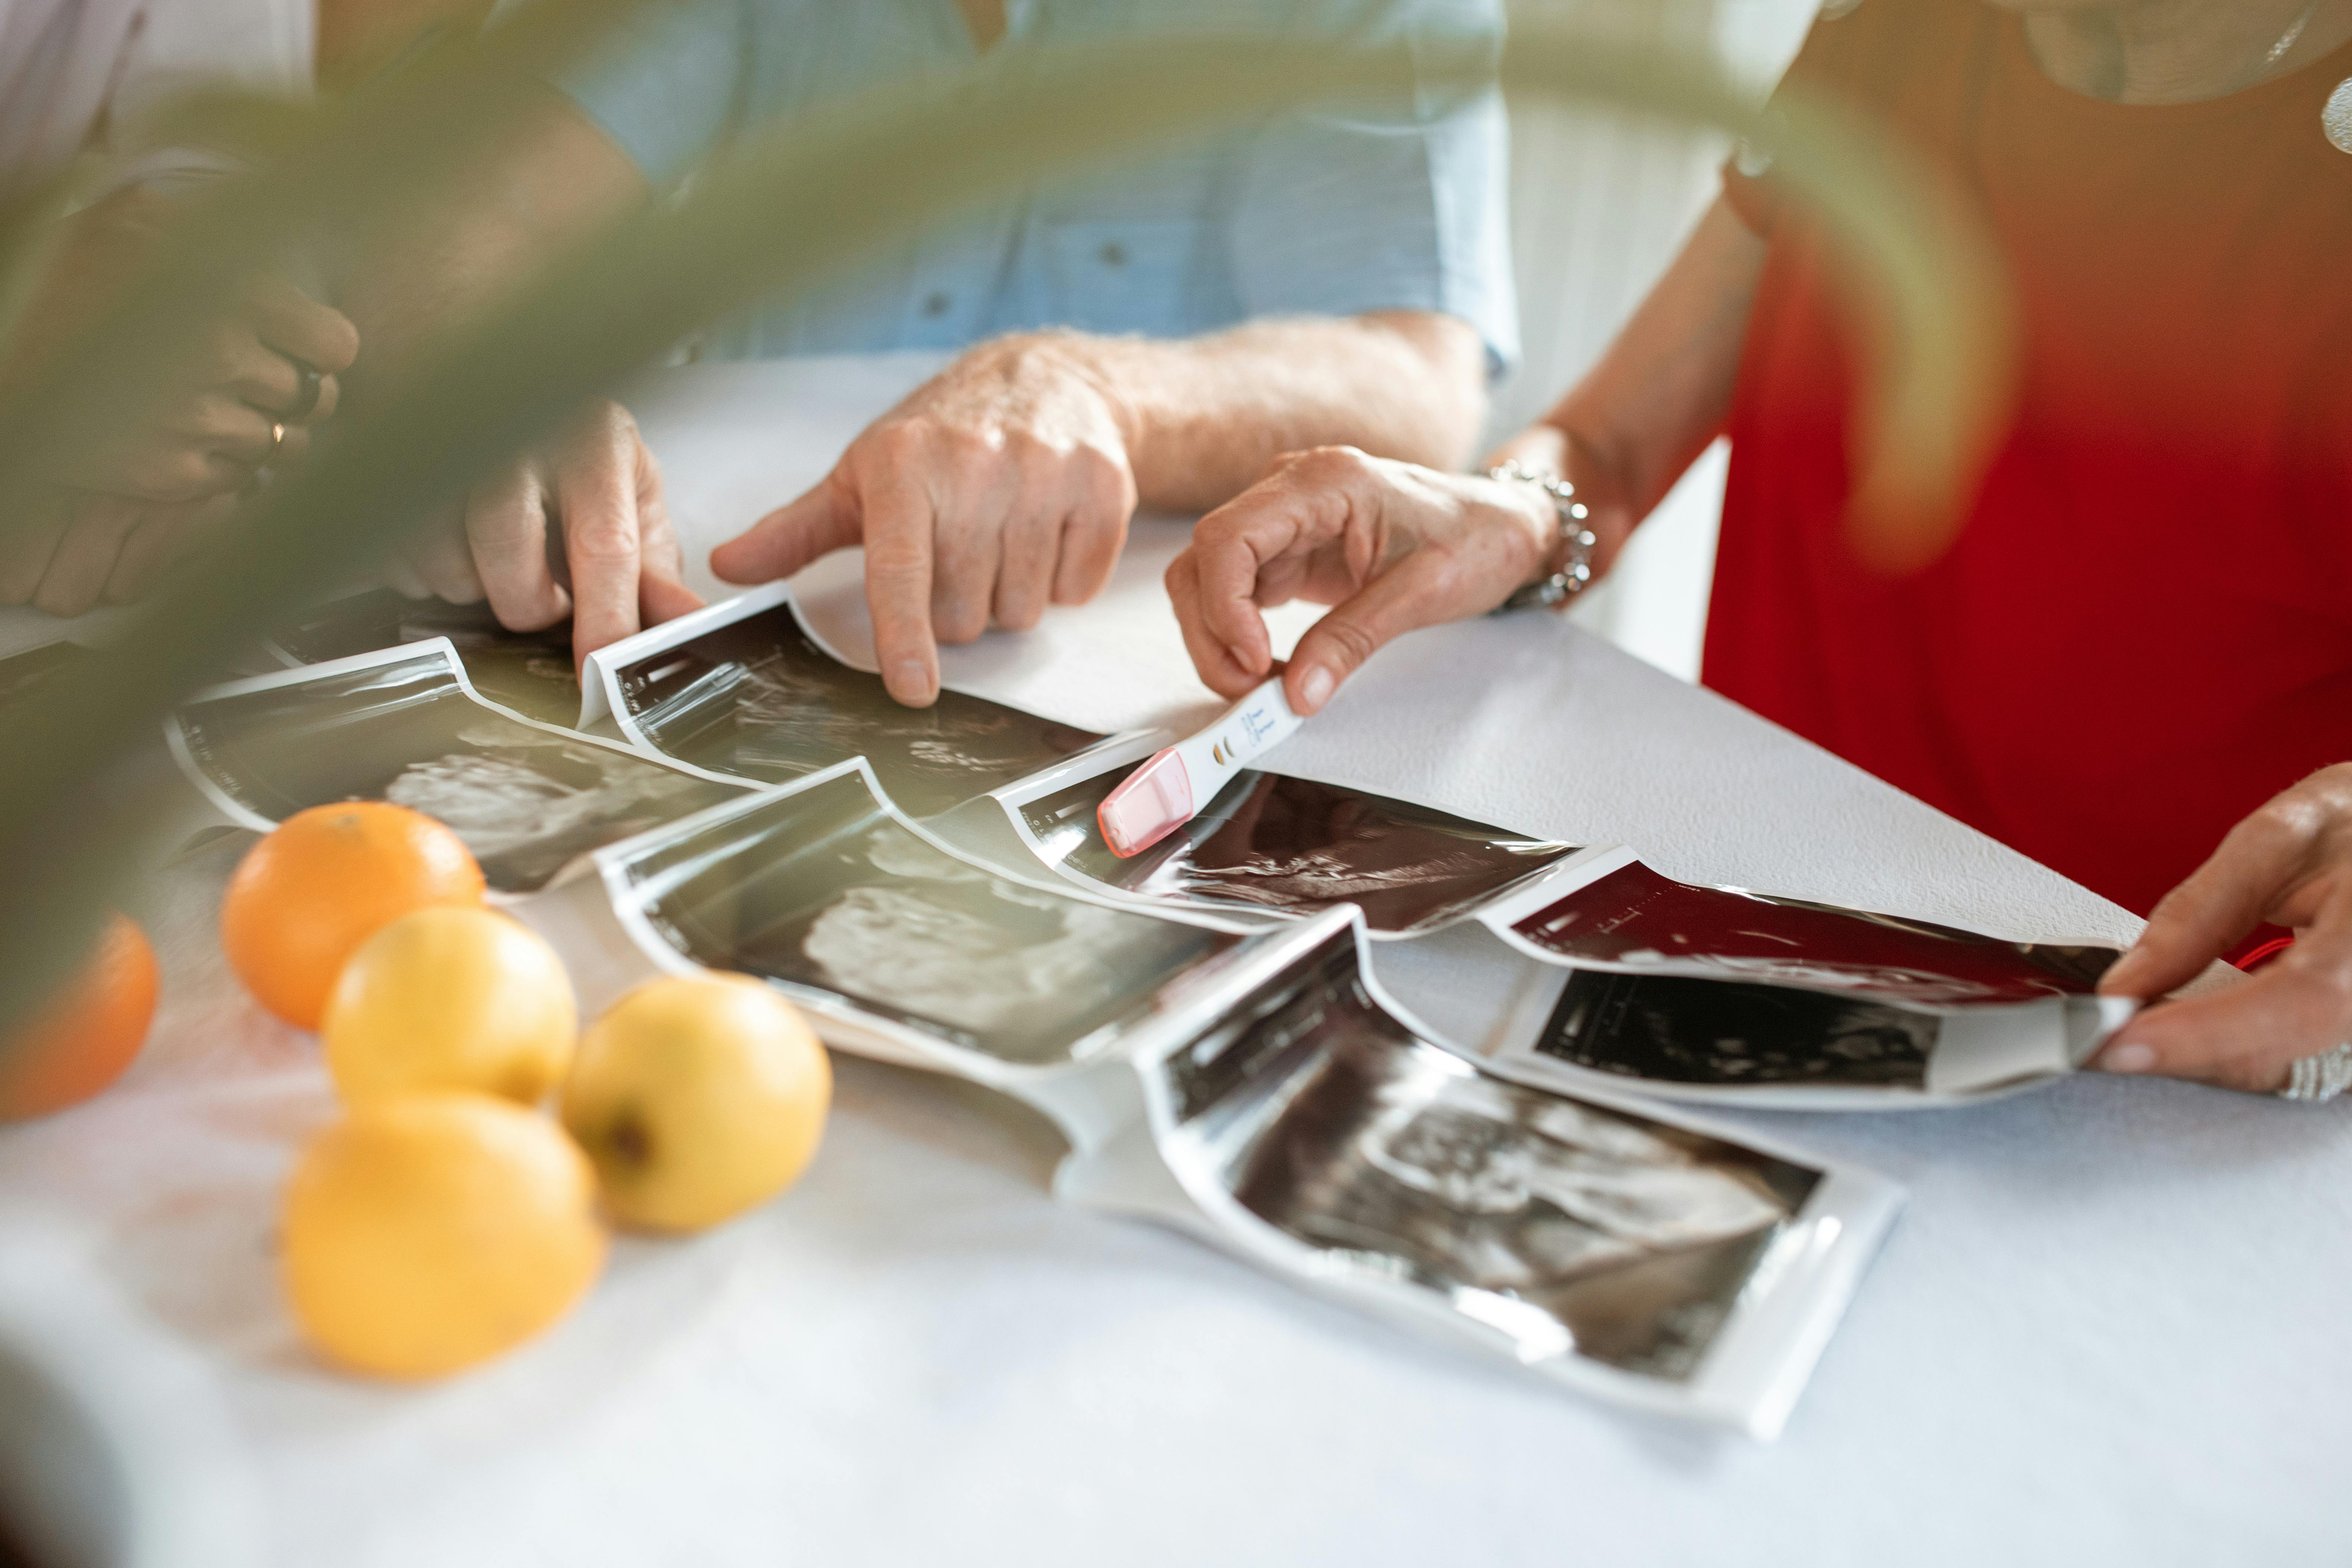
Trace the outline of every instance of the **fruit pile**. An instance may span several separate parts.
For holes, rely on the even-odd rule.
[[[606,1258],[605,1222],[670,1233],[711,1226],[777,1194],[796,1181],[817,1149],[831,1097],[828,1058],[798,1011],[758,981],[714,973],[653,980],[622,997],[582,1035],[572,983],[556,952],[523,924],[487,906],[482,871],[457,836],[427,816],[388,803],[347,803],[301,811],[255,845],[232,877],[220,911],[220,943],[232,969],[262,1006],[293,1025],[316,1031],[345,1114],[304,1148],[283,1193],[283,1282],[296,1319],[320,1352],[348,1368],[396,1378],[444,1375],[507,1351],[557,1321],[591,1289]],[[82,973],[0,1059],[0,1118],[40,1114],[102,1089],[135,1056],[155,1007],[156,963],[136,924],[116,915]]]

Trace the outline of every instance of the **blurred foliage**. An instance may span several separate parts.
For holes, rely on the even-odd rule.
[[[122,806],[93,784],[154,735],[159,718],[285,614],[369,565],[483,471],[714,319],[765,295],[803,289],[927,224],[1039,179],[1100,170],[1242,119],[1299,107],[1334,110],[1411,90],[1473,89],[1496,68],[1483,47],[1369,48],[1246,37],[995,51],[965,74],[891,88],[765,128],[687,187],[571,246],[517,295],[337,417],[310,461],[255,495],[225,539],[176,572],[110,657],[72,668],[16,710],[0,760],[0,1021],[15,1017],[72,964],[131,852]],[[542,0],[480,39],[438,48],[360,91],[308,108],[226,98],[188,107],[185,127],[248,150],[253,168],[193,201],[156,258],[36,379],[0,390],[0,528],[21,529],[68,459],[127,419],[248,269],[293,251],[394,232],[510,129],[526,89],[607,28],[630,0]],[[1771,148],[1780,177],[1817,207],[1850,270],[1866,343],[1855,534],[1877,559],[1900,566],[1941,550],[2000,410],[2011,371],[2009,310],[1996,260],[1963,211],[1870,127],[1833,104],[1782,99],[1766,117],[1706,63],[1544,26],[1514,35],[1501,69],[1513,94],[1553,93],[1680,121],[1710,123]],[[56,186],[0,215],[0,240],[10,243],[0,301],[19,298]]]

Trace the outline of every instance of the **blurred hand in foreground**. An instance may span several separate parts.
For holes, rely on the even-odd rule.
[[[2158,1074],[2254,1092],[2275,1091],[2287,1082],[2291,1063],[2352,1039],[2352,763],[2324,769],[2273,799],[2233,828],[2209,860],[2158,904],[2139,941],[2111,968],[2099,985],[2101,993],[2153,1001],[2188,983],[2264,921],[2294,929],[2297,941],[2279,957],[2226,991],[2156,1005],[2132,1020],[2105,1046],[2095,1064],[2106,1071]]]
[[[1544,572],[1559,532],[1551,496],[1532,484],[1443,473],[1342,447],[1325,447],[1279,458],[1261,482],[1202,520],[1189,546],[1170,566],[1165,580],[1189,652],[1204,684],[1233,698],[1266,678],[1274,658],[1261,610],[1297,599],[1336,606],[1301,637],[1285,670],[1285,693],[1296,712],[1311,715],[1377,649],[1405,631],[1490,611]],[[1601,537],[1592,563],[1602,571],[1632,525],[1623,507],[1587,520]],[[1557,472],[1560,446],[1530,436],[1503,449]]]
[[[1014,631],[1035,626],[1048,604],[1082,604],[1103,590],[1118,560],[1139,495],[1122,411],[1106,383],[1055,332],[1001,339],[966,353],[858,436],[823,482],[713,552],[711,568],[727,581],[750,584],[790,576],[825,553],[862,543],[877,658],[887,689],[902,703],[927,705],[938,691],[936,640],[971,643],[993,623]]]
[[[298,463],[307,451],[312,428],[332,416],[340,397],[339,377],[357,358],[358,335],[349,320],[281,279],[264,275],[245,280],[227,310],[203,329],[193,350],[164,367],[156,384],[131,390],[122,403],[133,414],[89,449],[72,455],[59,477],[67,488],[54,507],[0,547],[0,604],[32,604],[58,616],[78,615],[102,601],[126,602],[151,588],[161,569],[227,514],[225,500],[251,485],[258,470]],[[67,219],[39,274],[3,373],[9,380],[38,378],[100,312],[166,237],[173,205],[168,197],[132,186]]]
[[[457,604],[488,602],[502,625],[528,632],[572,619],[575,663],[604,646],[703,604],[682,581],[682,553],[666,508],[658,466],[629,413],[616,403],[599,400],[557,436],[527,451],[474,486],[461,506],[412,542],[392,572],[393,585],[413,597],[438,596]]]

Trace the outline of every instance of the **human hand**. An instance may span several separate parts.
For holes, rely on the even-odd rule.
[[[2352,1039],[2352,763],[2324,769],[2273,799],[2233,828],[2210,859],[2158,903],[2138,942],[2101,979],[2100,993],[2147,1000],[2162,996],[2192,979],[2264,921],[2294,928],[2298,940],[2278,958],[2225,991],[2165,1003],[2139,1014],[2105,1045],[2095,1064],[2106,1071],[2162,1074],[2252,1092],[2273,1092],[2287,1083],[2291,1063]]]
[[[456,604],[488,601],[501,624],[514,631],[538,630],[572,617],[575,662],[605,645],[701,605],[702,600],[682,582],[682,553],[667,514],[657,464],[625,407],[600,399],[559,435],[520,456],[472,488],[465,501],[410,545],[392,573],[393,586],[416,598],[436,595]]]
[[[0,605],[28,604],[58,617],[79,616],[102,603],[122,605],[145,597],[165,569],[198,548],[235,511],[237,497],[226,494],[195,501],[159,502],[79,490],[60,495],[50,510],[19,533],[0,559]]]
[[[1065,334],[1044,333],[999,340],[967,353],[858,436],[823,482],[712,552],[711,567],[721,579],[746,584],[788,577],[826,552],[864,543],[866,595],[883,679],[897,700],[918,708],[935,700],[939,688],[937,641],[970,642],[994,622],[1012,631],[1035,626],[1048,604],[1081,604],[1101,591],[1116,565],[1138,498],[1120,409],[1103,384],[1079,360]]]
[[[1297,598],[1336,605],[1301,637],[1284,674],[1286,697],[1301,716],[1314,713],[1371,653],[1402,632],[1491,610],[1541,572],[1558,531],[1551,497],[1530,484],[1446,474],[1342,447],[1322,447],[1278,458],[1262,481],[1199,521],[1190,545],[1169,567],[1165,581],[1189,651],[1203,682],[1223,696],[1237,697],[1267,678],[1273,653],[1260,610]]]
[[[137,415],[72,462],[61,478],[71,487],[168,504],[193,501],[244,489],[257,469],[300,461],[312,428],[331,416],[340,398],[339,377],[357,358],[358,331],[347,319],[278,277],[258,276],[244,281],[221,318],[205,325],[189,350],[159,366],[156,382],[125,402]],[[134,186],[74,216],[41,273],[28,332],[14,348],[12,369],[37,374],[52,354],[69,346],[78,331],[114,300],[142,261],[166,236],[173,207],[169,198]]]

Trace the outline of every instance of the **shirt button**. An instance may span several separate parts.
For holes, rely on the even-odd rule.
[[[947,313],[953,302],[949,293],[935,291],[927,296],[922,301],[921,308],[923,314],[935,319]]]
[[[1128,254],[1123,246],[1115,241],[1104,243],[1098,252],[1098,258],[1106,267],[1116,268],[1123,267],[1128,259]]]

